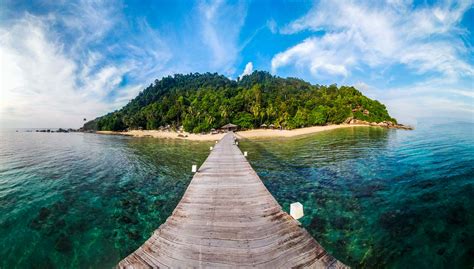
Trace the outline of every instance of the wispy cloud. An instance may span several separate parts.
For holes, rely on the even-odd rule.
[[[239,37],[241,28],[245,20],[247,8],[244,2],[240,2],[234,5],[227,4],[220,0],[214,1],[203,1],[197,6],[200,14],[201,34],[204,43],[209,49],[213,56],[210,65],[214,70],[221,70],[228,75],[235,73],[234,65],[240,53],[239,42]]]
[[[0,52],[2,65],[1,72],[1,80],[0,121],[7,126],[25,126],[25,123],[34,124],[38,127],[57,126],[70,126],[81,121],[83,117],[93,117],[99,112],[103,113],[113,106],[113,102],[109,104],[101,102],[108,93],[119,85],[122,76],[129,68],[106,66],[93,73],[87,71],[88,65],[81,65],[65,53],[64,45],[49,37],[51,30],[50,26],[39,18],[32,16],[27,16],[8,29],[1,28],[0,33],[2,40],[0,44]],[[93,61],[93,55],[89,60]]]
[[[80,126],[83,118],[93,118],[119,108],[135,97],[139,90],[157,78],[175,73],[200,72],[221,72],[228,76],[235,76],[235,67],[241,51],[240,32],[246,18],[247,6],[245,2],[230,4],[220,1],[203,1],[188,9],[188,23],[178,24],[181,28],[177,31],[168,25],[157,25],[152,17],[163,15],[130,16],[124,12],[129,7],[120,1],[100,1],[83,0],[63,3],[32,3],[23,10],[14,5],[5,7],[11,15],[0,23],[1,86],[0,126],[35,126],[39,127],[66,126]]]
[[[470,32],[461,26],[462,17],[473,5],[473,1],[448,1],[416,6],[409,1],[366,2],[356,1],[319,1],[307,14],[283,27],[279,32],[289,35],[302,32],[309,32],[311,36],[297,44],[275,55],[271,62],[273,73],[284,67],[295,67],[300,70],[308,70],[315,79],[359,81],[356,85],[360,89],[387,104],[391,113],[403,121],[414,122],[416,118],[439,115],[447,115],[464,118],[472,118],[474,114],[471,95],[474,67],[468,59],[473,56],[473,51],[466,39]],[[379,91],[365,83],[373,79],[378,80]],[[398,86],[390,86],[391,81]]]
[[[273,10],[254,12],[262,6],[251,2],[199,1],[189,5],[166,5],[157,2],[145,10],[141,3],[124,3],[120,1],[104,1],[80,0],[69,2],[33,1],[18,4],[7,1],[0,14],[0,126],[21,127],[81,126],[83,117],[90,119],[121,107],[147,85],[157,78],[175,73],[202,72],[219,72],[233,78],[252,72],[254,66],[269,67],[277,74],[303,77],[313,82],[346,83],[361,82],[357,85],[364,89],[378,88],[385,91],[374,91],[377,98],[391,104],[391,100],[403,100],[404,105],[415,108],[419,97],[428,96],[422,101],[448,100],[464,111],[471,111],[468,102],[472,102],[472,79],[474,75],[472,41],[472,35],[463,23],[466,11],[473,6],[473,1],[447,2],[414,5],[410,1],[396,0],[364,2],[352,1],[320,1],[305,15],[295,20],[292,13]],[[292,7],[291,1],[274,5]],[[241,75],[241,65],[246,63],[245,69]]]
[[[267,20],[267,21],[266,25],[270,31],[274,34],[277,33],[278,29],[277,28],[277,24],[275,20],[274,19],[271,19]]]
[[[117,27],[127,27],[123,25],[122,10],[122,3],[117,1],[112,2],[99,0],[99,1],[84,0],[76,2],[72,2],[66,5],[58,5],[48,15],[55,20],[54,24],[69,30],[60,33],[66,38],[74,40],[71,44],[71,49],[81,52],[84,47],[92,43],[99,44]],[[83,57],[79,52],[78,57]]]
[[[474,94],[469,86],[455,85],[441,78],[431,79],[404,86],[396,87],[392,87],[381,89],[367,84],[363,82],[356,83],[355,86],[365,94],[386,104],[394,117],[406,123],[417,125],[418,118],[435,118],[441,121],[454,118],[463,120],[474,121]]]
[[[140,33],[131,38],[119,39],[121,33],[114,27],[122,27],[125,22],[120,18],[121,14],[116,8],[117,4],[85,1],[65,7],[60,17],[52,13],[42,16],[26,13],[18,19],[14,19],[7,25],[0,25],[1,85],[0,124],[5,127],[31,126],[42,127],[57,127],[80,126],[84,117],[90,119],[120,107],[135,96],[145,83],[158,75],[161,68],[171,57],[157,34],[145,24],[141,25]],[[106,42],[112,35],[120,41],[116,43]]]
[[[457,3],[447,2],[424,7],[414,8],[411,3],[402,1],[392,1],[387,4],[376,2],[321,1],[303,17],[292,22],[282,29],[282,33],[291,34],[306,30],[317,32],[322,32],[322,36],[317,36],[309,38],[291,48],[276,55],[272,61],[272,68],[273,72],[286,65],[307,66],[313,75],[317,76],[324,72],[331,74],[346,76],[354,69],[361,65],[367,65],[371,67],[379,67],[385,65],[402,64],[421,74],[433,72],[451,78],[461,76],[465,77],[474,75],[474,67],[464,60],[468,49],[462,41],[463,30],[458,27],[464,13],[472,6],[472,2],[468,1]]]
[[[345,41],[351,38],[351,33],[335,33],[337,34],[326,35],[321,38],[315,37],[309,38],[283,52],[278,54],[273,58],[271,63],[274,74],[278,68],[289,64],[293,64],[300,68],[308,68],[314,76],[333,75],[338,75],[347,76],[349,72],[348,69],[356,64],[357,57],[354,54],[352,50],[345,48]]]

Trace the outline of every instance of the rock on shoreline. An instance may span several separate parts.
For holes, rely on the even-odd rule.
[[[346,121],[347,123],[352,124],[366,125],[373,126],[377,126],[381,127],[399,129],[407,130],[411,130],[415,129],[413,127],[401,124],[396,124],[390,121],[383,121],[378,123],[374,122],[370,122],[356,119],[350,118],[349,117]]]

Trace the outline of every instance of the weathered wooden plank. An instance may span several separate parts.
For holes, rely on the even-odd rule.
[[[275,199],[268,191],[237,146],[233,144],[234,134],[229,132],[215,147],[194,177],[172,215],[153,234],[142,246],[119,263],[117,268],[288,268],[348,268],[328,254],[296,221],[283,211]]]

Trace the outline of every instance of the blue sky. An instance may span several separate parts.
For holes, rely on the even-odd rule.
[[[176,73],[203,72],[217,72],[234,79],[253,70],[265,70],[282,77],[299,77],[316,84],[354,85],[365,94],[387,104],[390,113],[403,122],[415,124],[423,117],[437,117],[474,121],[474,35],[474,12],[473,1],[409,1],[402,0],[368,1],[196,1],[0,1],[0,127],[80,127],[83,118],[91,119],[123,106],[141,90],[158,78]]]

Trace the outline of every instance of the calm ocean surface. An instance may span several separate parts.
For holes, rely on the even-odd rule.
[[[361,127],[329,131],[301,138],[241,142],[241,148],[249,152],[249,160],[270,191],[287,211],[290,203],[298,201],[305,205],[305,215],[300,222],[334,256],[353,267],[380,268],[472,268],[474,264],[474,124],[453,123],[443,125],[420,124],[415,131],[388,130],[379,128]],[[110,268],[145,241],[156,228],[169,216],[180,199],[192,177],[190,170],[191,164],[204,162],[211,142],[195,142],[74,133],[35,133],[17,132],[0,130],[0,268]]]

